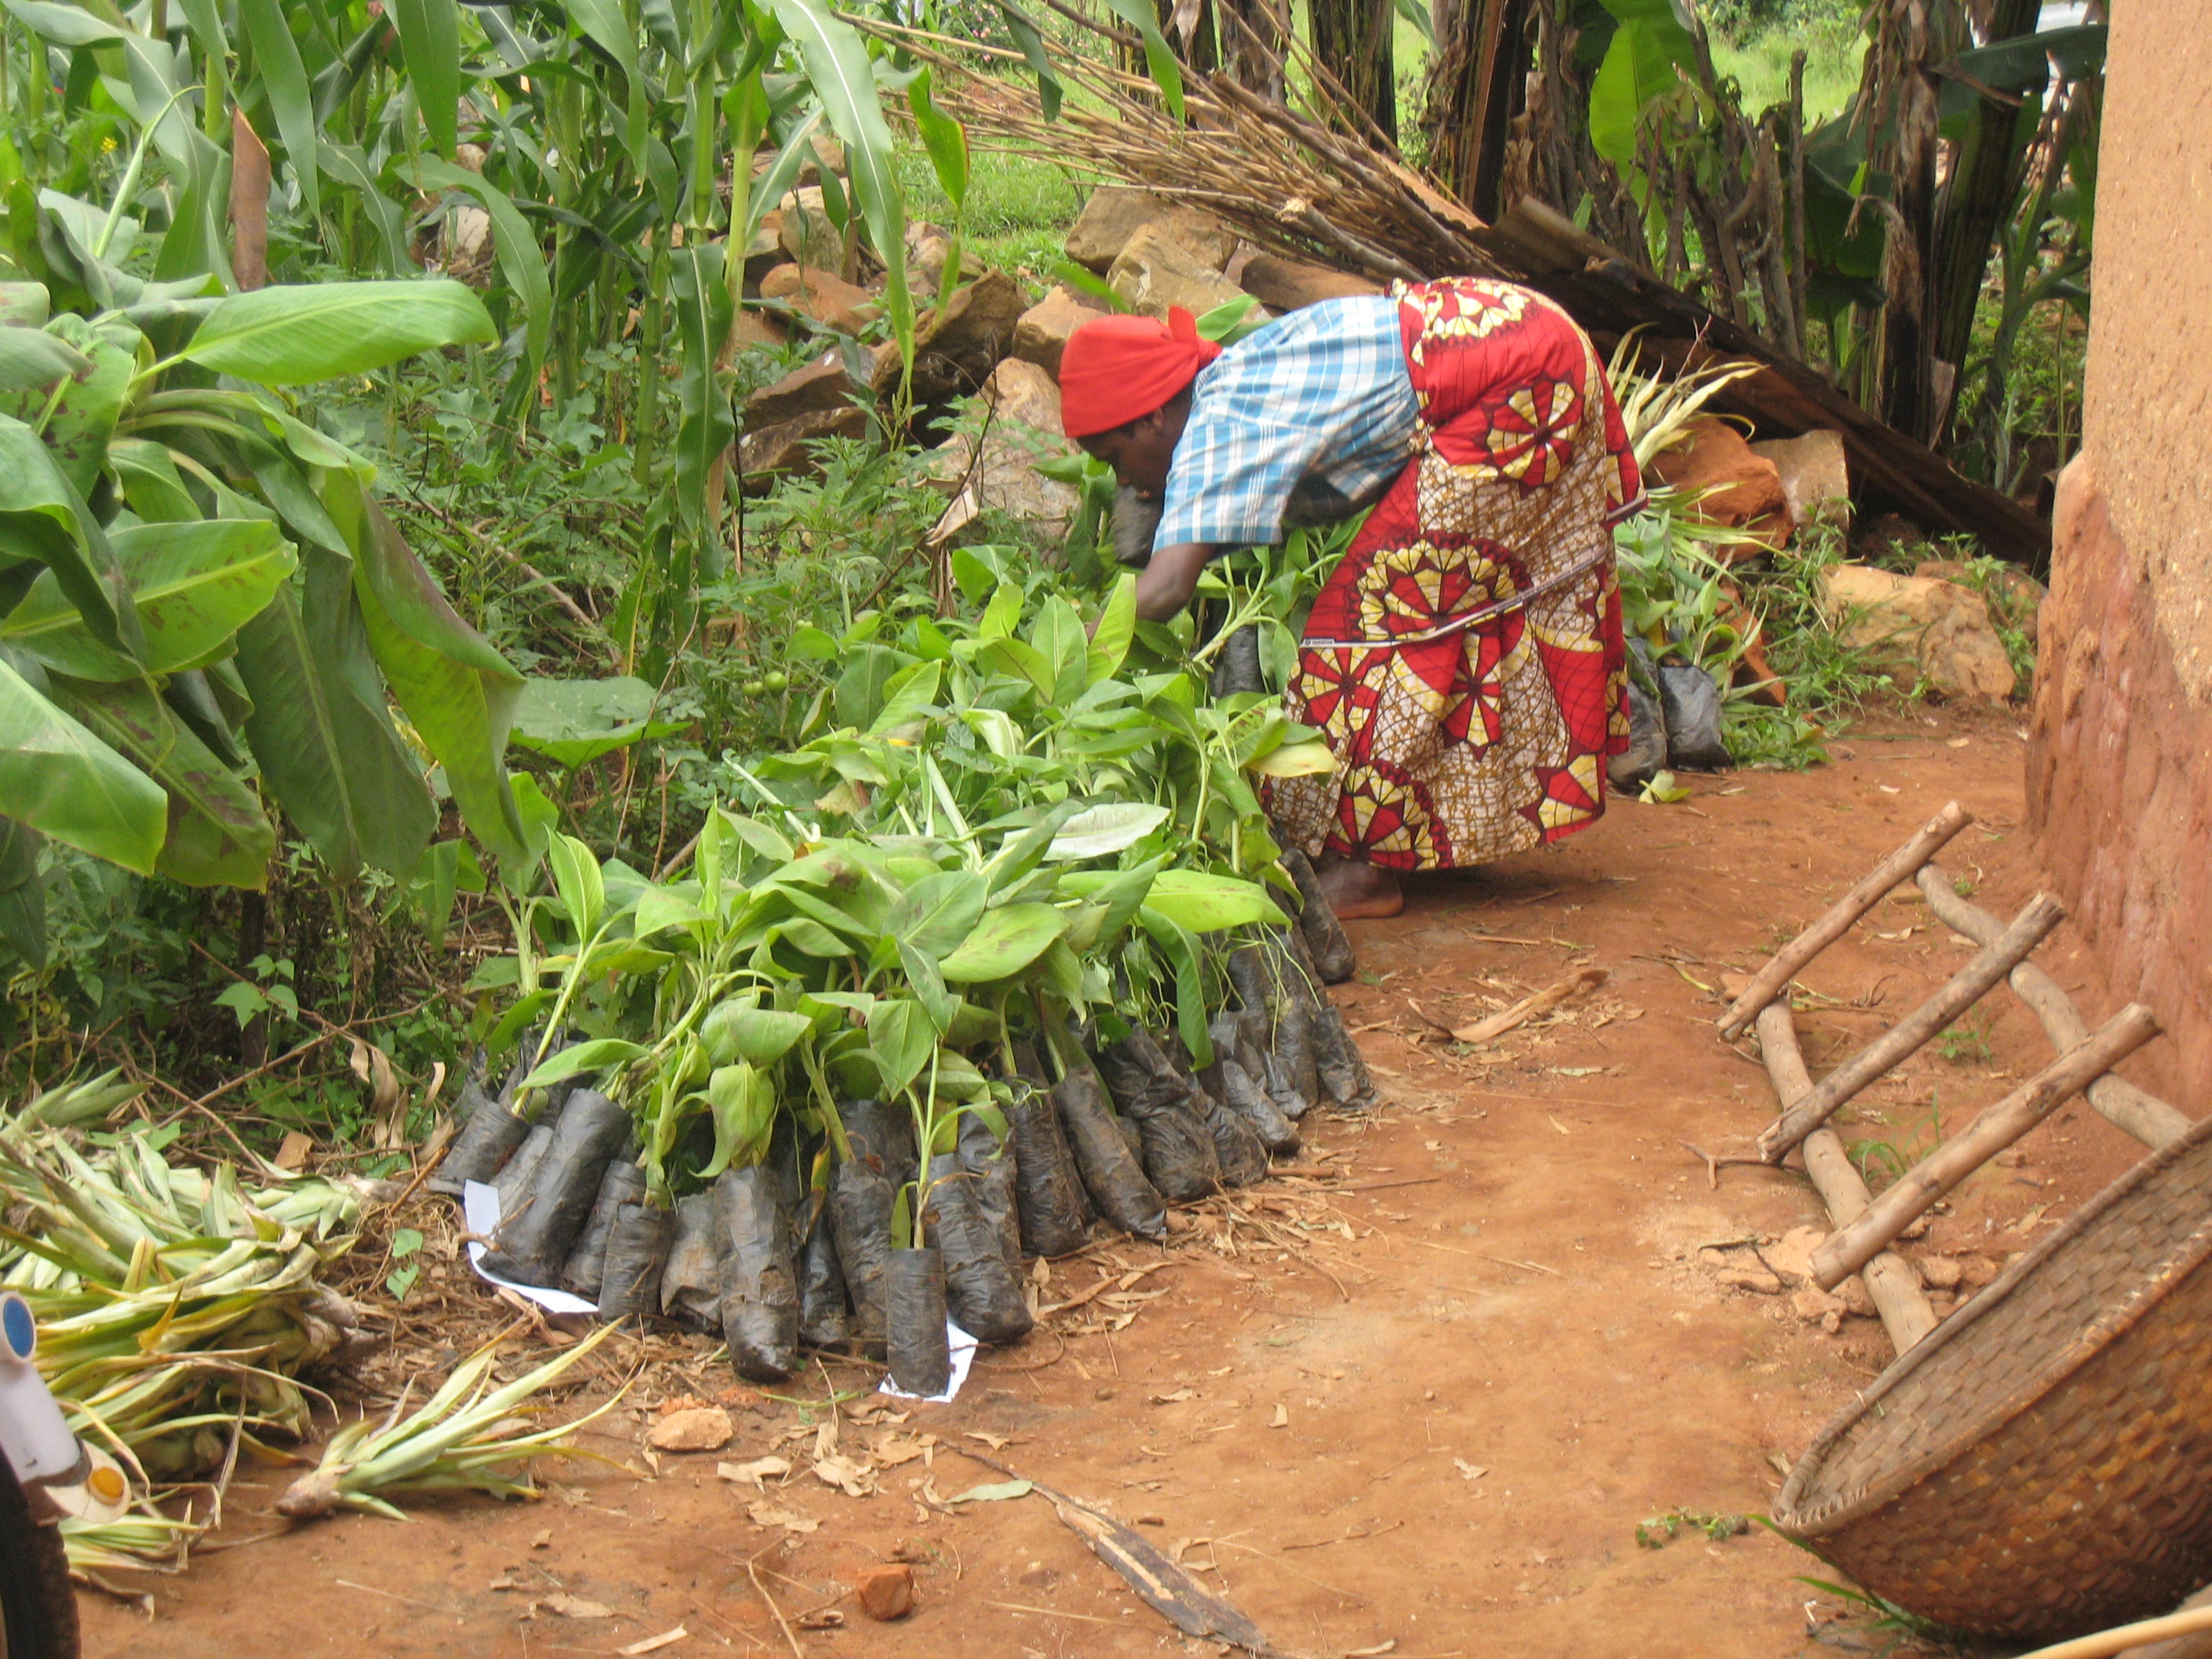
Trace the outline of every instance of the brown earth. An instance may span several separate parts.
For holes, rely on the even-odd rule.
[[[1091,1288],[1107,1263],[1165,1267],[1057,1316],[1018,1349],[987,1358],[954,1405],[908,1407],[902,1423],[856,1400],[835,1420],[841,1453],[877,1465],[878,1494],[850,1498],[808,1472],[825,1424],[823,1373],[771,1399],[730,1390],[738,1437],[720,1454],[644,1455],[655,1401],[685,1384],[653,1378],[592,1444],[632,1466],[568,1465],[543,1503],[413,1502],[414,1524],[353,1516],[286,1530],[267,1513],[285,1473],[252,1470],[232,1491],[222,1544],[155,1589],[156,1616],[88,1595],[92,1656],[611,1654],[682,1626],[689,1634],[657,1651],[1034,1658],[1194,1651],[1061,1525],[1042,1498],[941,1504],[1000,1475],[951,1450],[964,1444],[1119,1516],[1250,1615],[1286,1653],[1500,1659],[1753,1659],[1882,1646],[1797,1576],[1823,1569],[1764,1530],[1712,1540],[1692,1526],[1644,1548],[1638,1523],[1674,1513],[1759,1515],[1809,1437],[1889,1357],[1878,1323],[1854,1316],[1834,1335],[1796,1316],[1789,1297],[1723,1287],[1698,1247],[1779,1238],[1821,1218],[1801,1176],[1727,1169],[1717,1187],[1683,1143],[1740,1152],[1772,1110],[1763,1073],[1712,1032],[1720,975],[1747,970],[1951,797],[1978,815],[1946,862],[1993,909],[2016,908],[2039,881],[2024,834],[2019,717],[1988,710],[1908,714],[1847,736],[1820,772],[1698,778],[1683,805],[1620,805],[1599,827],[1555,850],[1417,886],[1402,918],[1353,925],[1364,975],[1338,993],[1390,1103],[1368,1120],[1317,1122],[1291,1176],[1206,1206],[1168,1249],[1127,1244],[1053,1267],[1048,1304]],[[1912,1250],[1999,1264],[2131,1161],[2133,1145],[2077,1104],[1961,1190]],[[1815,1072],[1944,976],[1966,953],[1918,904],[1892,901],[1802,976],[1814,997],[1799,1016]],[[2008,999],[1872,1094],[1845,1139],[1926,1150],[1932,1107],[1954,1127],[2048,1055],[2039,1029]],[[1553,1024],[1461,1057],[1428,1038],[1589,962],[1612,970],[1599,994]],[[871,1623],[850,1590],[895,1559],[913,1563],[916,1611],[901,1625]],[[2096,1017],[2109,1000],[2063,931],[2040,957]],[[763,1492],[716,1478],[715,1466],[776,1453],[799,1472]],[[554,1595],[602,1605],[610,1618],[559,1617]],[[755,1524],[757,1504],[816,1529]]]

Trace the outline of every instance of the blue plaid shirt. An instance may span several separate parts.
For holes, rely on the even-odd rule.
[[[1419,439],[1419,407],[1405,359],[1396,300],[1377,296],[1330,299],[1290,313],[1229,348],[1196,378],[1189,416],[1173,453],[1155,545],[1273,544],[1290,526],[1340,517],[1378,497],[1413,456]]]

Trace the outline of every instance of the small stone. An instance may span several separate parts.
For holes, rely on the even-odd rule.
[[[776,265],[762,279],[760,293],[763,299],[784,301],[814,320],[838,332],[856,336],[880,315],[880,307],[874,295],[823,270],[802,269],[794,264]]]
[[[1792,1310],[1800,1318],[1808,1322],[1822,1322],[1828,1319],[1838,1317],[1849,1310],[1843,1297],[1820,1290],[1817,1286],[1808,1285],[1796,1291],[1791,1297]]]
[[[1809,1280],[1812,1276],[1812,1256],[1826,1241],[1827,1235],[1821,1228],[1808,1225],[1790,1229],[1778,1240],[1762,1248],[1761,1255],[1767,1267],[1789,1280]]]
[[[1778,1275],[1759,1267],[1731,1267],[1721,1271],[1717,1276],[1722,1285],[1761,1295],[1779,1295],[1784,1288],[1783,1281]]]
[[[781,322],[762,313],[747,307],[738,310],[733,321],[732,332],[737,348],[741,350],[751,348],[775,348],[781,346],[788,337]]]
[[[1064,246],[1070,261],[1102,273],[1109,270],[1135,236],[1148,228],[1165,228],[1183,242],[1194,257],[1218,273],[1228,264],[1237,247],[1237,235],[1218,220],[1199,210],[1172,205],[1147,191],[1131,186],[1102,185],[1094,191],[1068,234]]]
[[[1855,1274],[1838,1285],[1837,1292],[1851,1315],[1863,1317],[1871,1317],[1876,1315],[1877,1310],[1869,1292],[1862,1278]]]
[[[1959,1259],[1962,1283],[1969,1288],[1979,1290],[1995,1280],[2000,1270],[1995,1264],[1978,1255],[1968,1255]]]
[[[1842,1328],[1842,1313],[1837,1310],[1830,1310],[1822,1315],[1820,1321],[1820,1327],[1825,1333],[1831,1335],[1839,1334]]]
[[[1815,430],[1797,437],[1752,443],[1752,453],[1774,465],[1793,518],[1798,524],[1826,523],[1847,529],[1851,514],[1846,451],[1842,434],[1832,430]]]
[[[1181,307],[1200,316],[1219,306],[1248,296],[1164,228],[1151,226],[1133,237],[1109,270],[1108,283],[1133,310],[1164,319],[1171,307]]]
[[[1964,1279],[1963,1266],[1958,1260],[1943,1255],[1928,1255],[1918,1258],[1915,1263],[1926,1286],[1932,1290],[1955,1291]]]
[[[1022,313],[1016,325],[1013,355],[1023,361],[1036,364],[1057,380],[1062,355],[1069,336],[1085,322],[1104,313],[1100,307],[1064,285],[1048,294],[1044,299]]]
[[[919,220],[907,226],[905,240],[909,281],[921,305],[933,301],[951,251],[951,234],[941,227]],[[986,267],[972,252],[963,252],[960,273],[962,280],[972,280],[982,274]]]
[[[912,1567],[902,1563],[871,1569],[861,1575],[854,1587],[862,1610],[868,1618],[881,1622],[892,1622],[907,1617],[914,1608],[914,1585]]]
[[[733,1436],[733,1427],[727,1413],[716,1407],[693,1407],[670,1413],[653,1425],[648,1435],[649,1444],[658,1450],[678,1452],[706,1452],[717,1450],[726,1445]]]
[[[1237,278],[1244,290],[1278,313],[1291,311],[1331,298],[1380,295],[1382,287],[1369,279],[1322,266],[1310,264],[1262,252],[1254,254],[1243,266]]]

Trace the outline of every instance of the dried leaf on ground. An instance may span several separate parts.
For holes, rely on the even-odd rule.
[[[770,1455],[738,1463],[724,1462],[716,1463],[716,1474],[721,1479],[735,1482],[748,1482],[757,1488],[764,1490],[764,1482],[768,1478],[788,1476],[793,1467],[788,1459]]]
[[[747,1506],[748,1516],[755,1525],[762,1527],[779,1527],[792,1534],[806,1534],[818,1530],[820,1523],[769,1501],[756,1501]]]

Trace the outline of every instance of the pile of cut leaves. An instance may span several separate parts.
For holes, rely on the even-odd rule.
[[[502,892],[516,946],[477,979],[501,1000],[463,1091],[465,1120],[440,1174],[446,1188],[493,1185],[501,1216],[486,1270],[592,1298],[604,1317],[665,1316],[721,1334],[740,1376],[770,1382],[793,1375],[806,1346],[889,1354],[896,1382],[926,1395],[945,1388],[947,1320],[984,1342],[1016,1341],[1030,1328],[1022,1258],[1080,1249],[1097,1224],[1162,1237],[1168,1206],[1265,1177],[1313,1105],[1364,1109],[1372,1085],[1322,984],[1351,972],[1350,951],[1300,857],[1275,842],[1257,781],[1328,767],[1326,748],[1256,690],[1211,699],[1197,666],[1138,667],[1133,580],[1116,581],[1088,621],[1068,599],[970,550],[955,565],[980,612],[973,622],[866,614],[842,638],[806,629],[793,648],[843,666],[816,705],[802,748],[750,763],[725,759],[732,789],[690,848],[656,878],[592,854],[521,788],[543,863]]]

